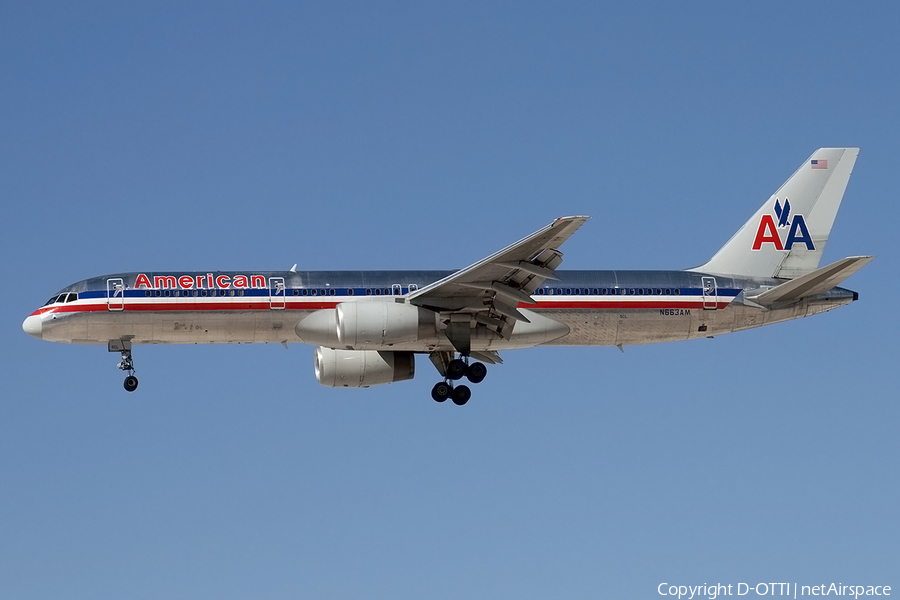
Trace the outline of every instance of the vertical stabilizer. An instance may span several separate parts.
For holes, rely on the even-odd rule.
[[[814,153],[801,166],[706,264],[691,270],[709,273],[792,279],[809,273],[817,269],[850,176],[858,154],[859,148],[821,148]]]

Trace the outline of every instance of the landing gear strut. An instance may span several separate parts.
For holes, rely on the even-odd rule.
[[[122,358],[117,367],[120,369],[128,372],[123,384],[126,391],[131,392],[135,391],[138,386],[138,380],[135,374],[134,364],[131,352],[131,340],[114,340],[109,342],[108,349],[111,352],[120,352]]]
[[[487,369],[485,365],[479,362],[469,363],[468,355],[463,355],[459,358],[452,358],[452,353],[433,353],[431,358],[440,373],[444,376],[444,380],[437,383],[432,390],[432,398],[438,402],[443,402],[449,398],[458,406],[465,405],[471,397],[472,393],[469,387],[463,384],[454,385],[453,381],[458,381],[464,377],[474,384],[480,383],[486,377]]]

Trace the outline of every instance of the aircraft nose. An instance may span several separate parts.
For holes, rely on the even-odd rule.
[[[29,315],[24,321],[22,326],[24,331],[30,335],[39,339],[42,337],[42,320],[40,315]]]

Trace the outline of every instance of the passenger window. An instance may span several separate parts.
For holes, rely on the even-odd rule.
[[[336,293],[335,289],[331,288],[330,290],[329,288],[329,295],[334,296]]]
[[[347,291],[347,295],[352,296],[354,295],[354,290],[353,288],[349,288]]]

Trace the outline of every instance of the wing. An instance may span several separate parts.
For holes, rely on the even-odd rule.
[[[466,351],[464,342],[457,344],[453,331],[453,323],[460,323],[459,329],[468,328],[471,324],[463,318],[468,315],[505,338],[515,321],[529,321],[517,308],[519,303],[532,304],[531,295],[546,279],[557,280],[554,270],[561,264],[563,254],[557,249],[589,218],[585,216],[571,216],[557,219],[544,228],[490,256],[410,294],[406,300],[410,303],[444,313],[457,313],[460,318],[449,318],[448,336],[459,351]]]

